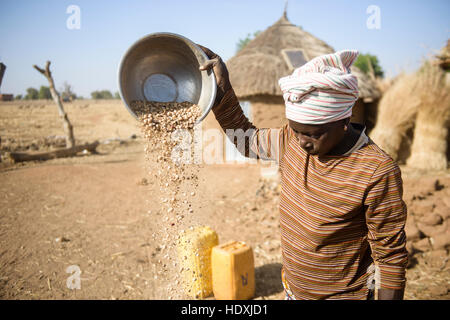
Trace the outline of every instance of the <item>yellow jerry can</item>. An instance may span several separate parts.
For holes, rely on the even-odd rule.
[[[252,248],[243,242],[239,241],[232,241],[221,245],[215,246],[212,250],[212,280],[214,296],[218,300],[245,300],[253,298],[255,293],[254,261]]]
[[[200,226],[180,233],[177,243],[177,249],[179,261],[182,268],[181,275],[183,285],[187,295],[197,299],[202,299],[211,295],[212,293],[211,255],[211,251],[213,247],[218,245],[218,234],[208,226]]]

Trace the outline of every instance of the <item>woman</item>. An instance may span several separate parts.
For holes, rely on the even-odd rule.
[[[350,122],[352,108],[359,95],[356,77],[351,73],[350,68],[359,53],[354,50],[346,50],[315,58],[279,81],[286,107],[287,125],[276,129],[256,128],[244,115],[230,83],[226,66],[216,54],[201,46],[210,59],[200,70],[213,70],[217,81],[217,95],[213,111],[218,122],[241,153],[247,157],[278,161],[281,177],[280,217],[282,260],[282,277],[287,299],[370,299],[373,295],[374,287],[378,288],[378,299],[402,299],[405,286],[405,270],[407,262],[406,238],[404,230],[407,212],[402,196],[402,185],[401,174],[397,164],[366,135],[364,127]]]

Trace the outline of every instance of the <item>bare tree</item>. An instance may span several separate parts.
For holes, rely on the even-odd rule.
[[[61,90],[61,97],[63,101],[64,102],[68,101],[71,102],[76,99],[76,95],[73,91],[73,89],[71,85],[66,81],[65,81]]]
[[[53,99],[57,105],[59,113],[60,118],[63,120],[64,130],[66,134],[66,145],[69,149],[75,146],[75,141],[72,124],[70,122],[68,116],[63,107],[61,99],[58,92],[57,92],[55,87],[53,78],[50,71],[50,61],[47,62],[44,70],[36,65],[33,65],[34,68],[46,77],[48,81],[51,94]]]
[[[73,128],[63,107],[60,95],[58,93],[55,88],[54,82],[50,70],[50,61],[46,62],[45,70],[35,65],[32,66],[46,77],[49,83],[50,94],[57,105],[60,117],[63,121],[64,128],[66,135],[66,148],[48,152],[31,154],[15,152],[10,153],[8,156],[16,162],[36,160],[46,160],[56,158],[75,156],[80,151],[87,150],[92,153],[97,153],[96,149],[99,144],[98,140],[94,142],[76,146],[73,132]]]

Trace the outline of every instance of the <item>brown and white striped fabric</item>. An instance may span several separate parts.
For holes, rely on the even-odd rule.
[[[241,153],[248,157],[271,159],[278,162],[281,175],[280,218],[283,277],[295,299],[366,299],[372,284],[374,264],[379,272],[379,288],[400,289],[405,287],[405,270],[407,262],[406,239],[404,229],[407,211],[402,196],[402,183],[400,170],[394,161],[375,144],[371,140],[364,146],[345,156],[330,156],[320,157],[307,154],[300,146],[297,138],[288,125],[275,129],[259,129],[252,125],[243,113],[234,92],[230,90],[225,95],[220,104],[212,109],[223,130],[231,129],[254,130],[246,144],[238,144],[234,141]]]

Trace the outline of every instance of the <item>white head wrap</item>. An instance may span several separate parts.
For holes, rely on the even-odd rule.
[[[335,53],[316,57],[301,67],[294,70],[292,75],[279,79],[279,84],[282,91],[286,107],[286,117],[291,120],[305,124],[321,124],[336,121],[350,117],[352,113],[352,108],[359,95],[357,77],[351,73],[350,68],[353,63],[359,54],[357,50],[343,50]]]

